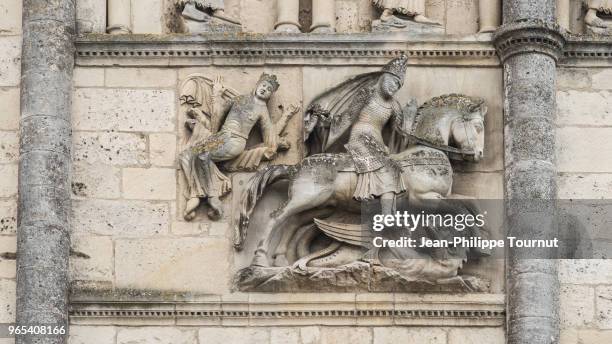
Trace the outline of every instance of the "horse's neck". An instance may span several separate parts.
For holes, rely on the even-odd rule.
[[[417,137],[426,141],[437,144],[448,145],[450,137],[451,125],[455,117],[450,115],[445,115],[437,118],[431,118],[431,117],[420,123],[419,128],[417,132]]]

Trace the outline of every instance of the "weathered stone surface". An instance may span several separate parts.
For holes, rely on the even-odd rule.
[[[198,236],[204,234],[208,228],[208,224],[196,222],[173,221],[171,226],[171,230],[173,234],[181,236]]]
[[[242,31],[247,32],[268,33],[273,31],[275,22],[277,17],[276,5],[276,1],[257,1],[241,0],[240,22],[242,23]]]
[[[0,86],[17,86],[20,82],[20,64],[21,60],[20,56],[21,48],[21,37],[17,36],[0,36]]]
[[[0,310],[3,310],[0,313],[0,323],[15,323],[16,307],[15,303],[16,299],[16,284],[14,280],[0,279],[0,299]]]
[[[503,199],[504,194],[503,185],[503,175],[500,173],[484,173],[475,172],[471,173],[455,173],[453,176],[453,193],[471,196],[480,199]]]
[[[17,195],[18,167],[16,164],[9,164],[5,165],[0,165],[0,176],[3,176],[0,179],[0,197],[11,197]]]
[[[16,254],[17,250],[16,243],[16,236],[0,236],[0,278],[7,278],[11,279],[16,277]]]
[[[13,200],[4,200],[0,201],[0,235],[11,235],[16,233],[17,206],[17,199]]]
[[[68,343],[71,344],[91,344],[94,337],[96,344],[115,344],[115,338],[116,332],[114,327],[110,326],[80,326],[72,325],[70,328],[70,335]]]
[[[229,256],[230,248],[229,243],[226,239],[208,238],[181,238],[169,239],[127,239],[117,240],[115,244],[115,271],[117,288],[125,288],[144,289],[164,291],[181,291],[220,294],[228,292],[230,276]]]
[[[579,128],[567,127],[558,129],[558,135],[556,144],[558,161],[558,170],[561,172],[612,172],[612,159],[602,159],[602,157],[612,156],[612,140],[608,140],[612,135],[612,128]]]
[[[400,328],[394,327],[392,328],[386,327],[373,328],[373,344],[391,344],[399,342],[397,341],[409,340],[415,343],[432,344],[447,344],[447,334],[443,329],[435,328]]]
[[[20,104],[20,88],[0,88],[0,104],[3,104],[3,108],[2,121],[0,121],[0,130],[19,130]]]
[[[564,173],[558,177],[559,191],[559,199],[612,199],[612,174],[604,174],[596,173],[592,174],[586,173],[572,173],[568,174]]]
[[[612,92],[608,91],[603,91],[595,92],[570,90],[568,91],[561,91],[557,93],[557,101],[558,115],[557,124],[561,126],[577,126],[581,125],[594,126],[607,126],[612,125]]]
[[[119,329],[117,332],[117,344],[196,344],[197,342],[195,330],[185,330],[169,327],[146,327],[142,328],[129,328]]]
[[[0,131],[0,163],[13,163],[17,162],[19,154],[19,141],[17,132],[11,131]]]
[[[478,2],[474,0],[446,0],[446,34],[472,34],[478,32]]]
[[[22,0],[4,0],[0,5],[0,17],[2,20],[0,23],[0,33],[5,34],[17,34],[21,32],[22,6]]]
[[[302,344],[318,344],[320,341],[320,335],[321,337],[320,328],[318,327],[312,326],[310,327],[306,327],[300,328],[300,337]]]
[[[177,86],[177,74],[175,70],[171,69],[138,68],[137,68],[108,68],[105,72],[105,82],[107,87],[148,87],[173,88]]]
[[[596,303],[596,313],[597,327],[601,329],[612,329],[612,286],[601,286],[597,287],[595,291]]]
[[[320,333],[321,339],[320,343],[323,344],[349,343],[358,344],[372,344],[372,331],[368,328],[342,327],[322,327]]]
[[[176,165],[176,156],[177,138],[175,134],[151,134],[149,137],[149,151],[151,164],[155,166],[163,166],[167,167]]]
[[[218,221],[216,222],[211,222],[209,225],[209,230],[208,228],[209,234],[210,236],[229,237],[231,228],[229,223],[225,222]]]
[[[593,324],[595,312],[595,292],[594,288],[590,286],[572,285],[562,285],[560,289],[560,316],[561,326],[566,328],[575,327],[584,327]]]
[[[71,280],[94,281],[113,281],[113,240],[109,237],[76,235],[71,238],[71,242],[72,252],[70,264]]]
[[[124,168],[122,172],[123,177],[122,182],[123,197],[127,199],[154,200],[172,200],[176,199],[176,188],[177,182],[175,169],[167,168]]]
[[[214,328],[201,328],[199,331],[199,337],[200,343],[215,344],[243,344],[247,342],[250,344],[268,344],[270,341],[270,334],[268,329],[264,328],[233,328],[229,327],[219,328]]]
[[[499,328],[479,328],[451,329],[448,333],[448,344],[480,344],[484,342],[488,344],[505,344],[505,330],[500,326]]]
[[[299,343],[300,339],[300,334],[298,328],[272,328],[270,334],[270,343],[281,344],[290,344]]]
[[[140,134],[108,132],[95,133],[87,132],[74,132],[73,158],[76,163],[80,162],[92,164],[105,164],[112,165],[133,166],[144,165],[148,163],[148,158],[146,140],[145,136]]]
[[[132,11],[133,33],[161,34],[163,30],[162,18],[163,0],[132,0],[132,7],[138,10]]]
[[[104,1],[94,0],[76,0],[77,31],[80,33],[106,33],[106,4]]]
[[[560,282],[566,284],[612,284],[612,260],[598,260],[592,259],[590,260],[560,260],[559,269],[559,274]]]
[[[591,78],[588,69],[580,68],[557,68],[557,88],[563,90],[575,90],[589,88],[591,85]]]
[[[75,91],[73,105],[73,128],[77,130],[115,130],[133,132],[147,131],[152,132],[175,132],[175,112],[174,108],[176,102],[173,91],[167,90],[110,89],[92,88],[82,88]]]
[[[139,201],[86,200],[75,200],[73,203],[73,228],[74,232],[81,234],[85,233],[103,235],[124,236],[149,236],[161,233],[167,233],[170,221],[168,205],[166,203]]]
[[[578,330],[577,338],[578,340],[574,342],[566,341],[568,342],[561,342],[561,344],[572,344],[576,343],[581,344],[608,344],[612,335],[612,331],[608,330],[584,329]]]
[[[103,164],[98,164],[92,165],[85,163],[78,163],[73,166],[72,194],[76,196],[83,197],[113,199],[120,197],[121,179],[121,172],[119,168]]]
[[[611,90],[612,90],[612,71],[609,69],[602,69],[602,70],[592,75],[592,87],[596,89]]]
[[[105,78],[105,70],[102,68],[100,68],[76,67],[74,70],[73,82],[75,87],[103,87]]]

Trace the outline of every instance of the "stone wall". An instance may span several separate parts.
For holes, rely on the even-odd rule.
[[[557,154],[559,170],[559,199],[573,199],[577,202],[585,202],[585,206],[596,200],[600,206],[603,200],[612,199],[612,165],[609,158],[612,154],[612,74],[609,68],[560,68],[558,72],[558,90],[557,94],[558,110],[558,131]],[[612,337],[612,267],[609,250],[611,239],[609,228],[603,228],[592,222],[595,231],[590,233],[594,244],[595,257],[604,257],[608,260],[571,260],[561,261],[559,275],[561,286],[561,312],[562,344],[571,343],[587,343],[592,344],[609,342]],[[591,208],[597,213],[597,204]],[[599,217],[590,217],[595,222]]]
[[[0,2],[0,157],[0,323],[11,323],[15,321],[16,272],[15,255],[16,251],[17,185],[19,149],[19,142],[18,135],[20,111],[20,62],[21,40],[21,0],[9,0]],[[0,339],[1,344],[13,343],[13,339]]]

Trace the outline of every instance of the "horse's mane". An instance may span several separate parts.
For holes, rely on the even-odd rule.
[[[475,97],[471,97],[459,94],[448,94],[436,97],[435,97],[425,103],[419,107],[418,112],[421,113],[429,109],[434,108],[438,108],[449,107],[454,108],[465,114],[473,113],[477,111],[482,109],[485,105],[484,99]]]

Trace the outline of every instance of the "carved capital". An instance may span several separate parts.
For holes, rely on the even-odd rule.
[[[524,20],[502,25],[495,33],[493,39],[495,45],[502,63],[512,56],[525,53],[536,53],[550,55],[556,62],[563,55],[566,38],[561,32],[557,24],[536,20]]]

